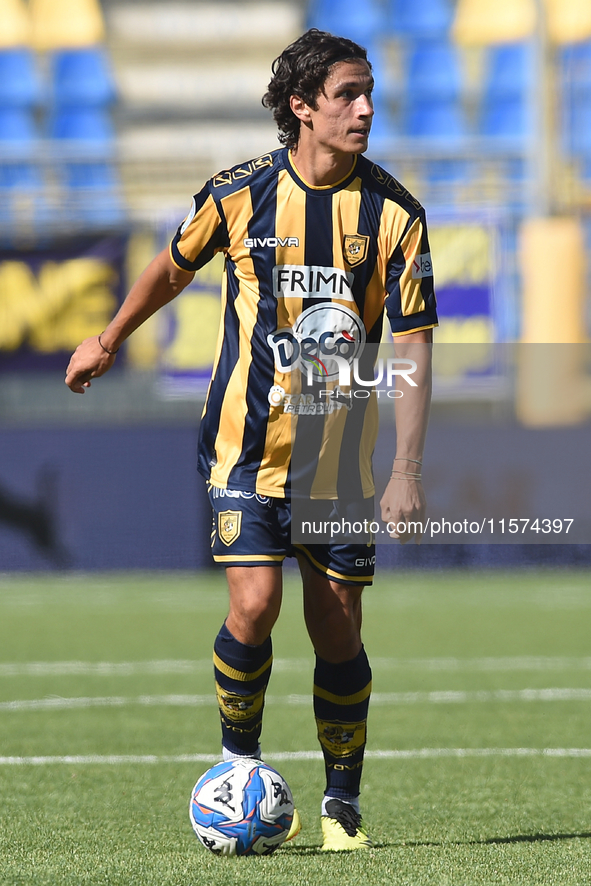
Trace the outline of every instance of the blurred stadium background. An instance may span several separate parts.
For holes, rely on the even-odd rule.
[[[137,332],[123,349],[112,372],[83,397],[73,397],[62,384],[69,354],[83,338],[101,332],[133,279],[164,245],[188,209],[191,196],[212,173],[277,147],[274,123],[261,105],[273,58],[309,25],[350,36],[368,48],[376,76],[376,117],[368,154],[403,182],[428,209],[442,325],[437,333],[434,409],[425,473],[433,514],[466,516],[478,504],[492,517],[579,517],[578,544],[430,545],[417,549],[386,548],[379,553],[385,564],[419,565],[581,563],[591,561],[590,515],[591,389],[589,360],[591,207],[591,5],[585,0],[272,0],[156,2],[141,0],[0,0],[0,570],[197,568],[208,567],[209,510],[194,465],[198,417],[212,360],[219,314],[220,263],[212,262],[171,306]]]

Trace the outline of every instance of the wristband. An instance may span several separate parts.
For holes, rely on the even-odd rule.
[[[100,346],[107,354],[112,355],[113,355],[117,354],[119,349],[113,351],[108,349],[102,344],[101,337],[102,333],[98,335],[98,342]]]

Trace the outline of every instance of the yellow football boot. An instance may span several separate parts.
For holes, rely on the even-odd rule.
[[[300,831],[302,826],[300,817],[298,812],[296,808],[294,808],[292,822],[290,828],[286,837],[285,842],[289,841],[293,839],[298,835]]]
[[[348,851],[371,848],[373,844],[367,833],[360,814],[349,804],[335,798],[326,801],[325,809],[327,814],[321,816],[321,823],[323,835],[322,851]]]

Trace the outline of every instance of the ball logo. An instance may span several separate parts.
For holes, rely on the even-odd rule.
[[[362,352],[366,338],[365,328],[359,316],[343,305],[332,303],[319,303],[303,311],[292,328],[283,328],[268,336],[267,340],[273,351],[277,370],[284,373],[291,372],[294,368],[299,369],[315,381],[330,381],[338,378],[340,369],[344,363],[351,366],[353,362]]]

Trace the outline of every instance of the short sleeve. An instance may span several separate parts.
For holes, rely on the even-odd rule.
[[[213,258],[214,254],[224,249],[227,245],[227,233],[223,218],[207,183],[199,193],[194,196],[190,211],[179,227],[171,242],[170,249],[171,258],[180,269],[188,271],[197,271]]]
[[[427,328],[432,328],[438,324],[434,286],[433,269],[424,212],[422,208],[415,216],[411,217],[400,240],[395,248],[387,266],[386,287],[386,309],[392,331],[395,336]]]

